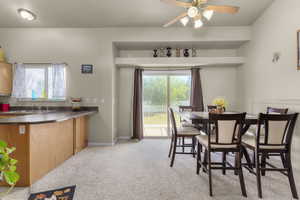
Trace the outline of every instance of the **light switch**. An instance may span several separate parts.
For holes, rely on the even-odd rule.
[[[19,128],[19,134],[22,134],[20,135],[25,134],[26,130],[26,129],[25,125],[20,125]]]

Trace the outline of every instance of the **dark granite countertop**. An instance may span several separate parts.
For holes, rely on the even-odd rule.
[[[29,111],[16,111],[4,112],[0,112],[0,115],[21,115],[2,119],[0,119],[0,125],[3,124],[32,124],[51,123],[58,122],[67,120],[83,116],[86,116],[94,114],[98,112],[98,110],[87,110],[72,112],[74,111],[70,111],[64,110],[66,111],[52,111],[44,112],[46,111],[41,112]]]

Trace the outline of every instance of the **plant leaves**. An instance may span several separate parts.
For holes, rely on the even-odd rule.
[[[10,164],[12,165],[16,165],[18,161],[14,159],[10,159]]]
[[[16,148],[14,147],[10,148],[6,148],[6,152],[9,154],[10,154],[16,150]]]
[[[0,141],[0,148],[6,148],[7,147],[7,143],[1,140]]]
[[[3,174],[7,183],[12,186],[13,185],[15,185],[17,181],[18,181],[20,177],[18,173],[9,171],[5,171],[4,173],[3,171]]]

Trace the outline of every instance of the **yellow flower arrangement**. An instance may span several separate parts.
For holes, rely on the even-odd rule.
[[[213,100],[213,104],[219,107],[226,108],[228,104],[226,100],[223,98],[216,98]]]

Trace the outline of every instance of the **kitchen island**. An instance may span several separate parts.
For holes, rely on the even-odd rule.
[[[5,141],[9,144],[7,145],[16,147],[16,151],[12,155],[13,158],[18,160],[17,171],[20,175],[20,179],[17,185],[22,187],[31,185],[37,181],[49,172],[80,151],[87,146],[87,137],[88,133],[87,126],[88,115],[89,116],[97,112],[97,110],[85,110],[76,112],[68,111],[50,111],[46,112],[26,111],[14,111],[6,113],[0,113],[0,139]]]

